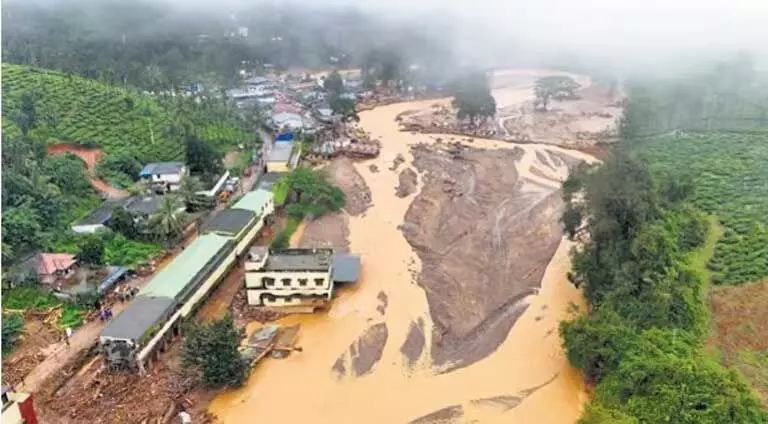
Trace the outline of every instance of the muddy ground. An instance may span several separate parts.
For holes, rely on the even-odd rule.
[[[195,423],[207,424],[212,422],[204,407],[215,393],[203,391],[180,365],[180,342],[176,344],[163,356],[163,360],[153,363],[153,369],[144,377],[132,373],[108,372],[104,366],[96,345],[85,355],[76,358],[51,377],[36,395],[35,404],[41,423],[79,424],[141,423],[165,423],[165,418],[173,415],[185,404]]]
[[[334,364],[332,368],[340,377],[350,373],[355,376],[361,376],[371,372],[376,364],[381,358],[389,335],[387,327],[385,323],[378,323],[370,327],[353,343],[349,346],[348,351],[341,355]]]
[[[357,172],[351,159],[342,156],[331,161],[324,169],[331,181],[342,189],[346,196],[346,204],[343,211],[328,214],[307,223],[299,241],[299,247],[329,247],[341,252],[349,252],[349,231],[348,227],[349,219],[347,214],[354,216],[362,214],[370,207],[372,199],[370,191],[361,175]]]
[[[22,382],[23,378],[28,374],[39,364],[44,361],[48,354],[58,347],[63,337],[63,331],[49,324],[44,323],[41,319],[30,316],[25,319],[24,333],[20,336],[12,353],[2,359],[2,385],[15,386]]]
[[[551,100],[546,110],[534,109],[534,86],[537,78],[550,73],[532,74],[496,75],[492,80],[497,106],[497,112],[495,118],[482,121],[475,128],[456,120],[456,109],[448,102],[436,102],[427,108],[410,110],[397,116],[402,129],[427,133],[465,134],[518,142],[532,142],[550,144],[579,149],[617,142],[617,124],[622,112],[622,91],[618,88],[601,85],[589,79],[572,75],[582,86],[577,92],[579,98],[574,100]]]
[[[560,242],[562,234],[558,220],[563,207],[559,191],[519,177],[512,164],[522,157],[520,149],[496,150],[466,149],[459,158],[439,149],[422,145],[413,148],[414,165],[423,176],[423,187],[409,208],[402,229],[407,241],[412,245],[422,261],[422,271],[417,280],[426,293],[434,323],[432,354],[435,364],[449,370],[466,366],[483,358],[494,351],[504,340],[513,324],[526,307],[524,299],[539,287],[545,268]]]
[[[406,168],[400,172],[399,177],[399,182],[395,195],[398,197],[403,198],[408,196],[412,194],[417,190],[418,186],[418,176],[414,170],[410,168]]]

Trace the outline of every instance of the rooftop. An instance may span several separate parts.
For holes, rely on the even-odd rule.
[[[123,339],[138,340],[159,320],[165,315],[169,314],[176,302],[173,298],[149,296],[144,295],[138,297],[125,309],[112,320],[102,332],[100,336]]]
[[[153,214],[159,210],[162,203],[162,196],[152,195],[154,196],[132,197],[124,206],[127,212],[128,212],[132,215],[144,216]]]
[[[181,172],[185,165],[184,163],[180,162],[160,162],[156,163],[150,163],[145,166],[139,174],[139,176],[148,176],[158,174],[162,175],[165,174],[177,174]]]
[[[75,226],[96,225],[107,223],[111,219],[113,211],[116,207],[124,205],[126,201],[124,198],[120,200],[108,200],[104,202],[97,208],[93,210],[86,216],[76,221],[71,225]]]
[[[163,269],[142,289],[141,294],[151,296],[163,296],[176,299],[184,299],[189,290],[195,287],[200,280],[206,277],[208,272],[217,266],[223,257],[234,249],[234,244],[230,238],[212,234],[207,234],[199,237]]]
[[[288,174],[287,172],[270,172],[266,173],[262,173],[259,177],[257,183],[259,189],[267,190],[271,190],[275,183]]]
[[[269,154],[267,161],[270,162],[287,162],[290,160],[293,149],[293,143],[287,142],[276,142],[273,147]]]
[[[353,283],[359,280],[361,272],[361,263],[359,255],[343,254],[334,254],[332,260],[332,278],[334,282],[343,283]]]
[[[271,250],[264,266],[264,271],[328,271],[331,266],[332,249],[310,249],[293,248],[287,249]]]
[[[74,255],[66,253],[39,253],[26,260],[22,265],[23,268],[33,270],[39,275],[50,275],[59,270],[67,270],[78,262],[77,261]]]
[[[243,209],[251,211],[260,216],[263,212],[266,206],[273,197],[273,194],[269,191],[262,189],[257,189],[246,194],[236,203],[230,208],[235,209]]]
[[[230,208],[222,211],[214,218],[202,226],[200,232],[204,234],[209,233],[214,233],[233,236],[239,234],[243,229],[247,228],[252,221],[257,217],[253,211],[244,209]]]

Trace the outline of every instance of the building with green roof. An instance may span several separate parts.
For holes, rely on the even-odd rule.
[[[158,273],[140,293],[140,295],[171,298],[182,303],[201,282],[205,281],[211,272],[216,269],[224,257],[231,253],[235,249],[235,245],[231,238],[211,233],[199,237],[169,264]]]
[[[233,208],[249,210],[254,212],[258,216],[262,218],[273,213],[274,209],[273,193],[270,191],[262,189],[257,189],[246,194],[236,203],[231,207]]]

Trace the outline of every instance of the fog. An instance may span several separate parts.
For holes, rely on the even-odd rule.
[[[757,0],[455,0],[447,1],[425,0],[279,0],[159,0],[186,14],[236,14],[271,6],[285,6],[286,10],[311,8],[317,10],[353,9],[390,22],[407,23],[418,30],[428,32],[450,46],[462,64],[484,66],[543,65],[567,62],[581,66],[595,66],[624,71],[671,71],[691,66],[695,62],[747,50],[758,55],[758,67],[768,45],[768,2]],[[43,4],[64,0],[30,0]]]
[[[715,57],[740,51],[750,51],[762,56],[768,43],[768,2],[757,0],[460,0],[445,1],[431,0],[368,0],[361,2],[350,0],[293,0],[291,4],[307,4],[357,8],[386,18],[421,22],[442,20],[452,30],[442,36],[450,42],[465,62],[493,63],[498,65],[542,61],[559,56],[578,57],[581,62],[597,63],[625,70],[638,67],[658,71],[682,66],[682,62]],[[252,7],[256,3],[237,0],[226,0],[227,5],[233,8]],[[205,9],[211,2],[195,0],[194,4]],[[269,3],[277,4],[285,1],[276,0]]]

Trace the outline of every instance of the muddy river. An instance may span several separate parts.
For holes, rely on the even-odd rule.
[[[362,127],[382,142],[382,153],[377,159],[354,164],[370,189],[373,204],[363,215],[349,217],[350,250],[363,256],[363,277],[356,287],[343,291],[326,314],[288,316],[279,322],[286,324],[301,323],[299,344],[304,350],[281,360],[267,359],[255,369],[244,388],[219,395],[209,407],[222,423],[277,422],[366,423],[446,422],[515,423],[575,423],[586,398],[584,383],[563,355],[557,330],[559,321],[568,316],[569,303],[582,303],[580,293],[567,281],[569,241],[563,239],[545,270],[539,292],[524,299],[528,306],[499,347],[484,359],[448,373],[442,373],[433,365],[430,354],[432,322],[424,289],[414,282],[421,263],[399,228],[414,196],[400,198],[394,195],[399,173],[387,171],[399,153],[406,159],[406,167],[413,159],[410,148],[414,143],[433,143],[438,136],[409,134],[399,131],[394,118],[403,111],[428,107],[436,101],[426,101],[391,105],[360,113]],[[555,189],[568,172],[566,167],[548,167],[549,176],[530,172],[542,149],[589,161],[595,160],[586,154],[551,146],[529,144],[519,145],[476,138],[472,147],[495,149],[522,148],[522,158],[512,165],[525,180]],[[359,337],[369,333],[382,347],[371,370],[361,373],[354,373],[354,356],[363,354]],[[415,361],[408,360],[401,351],[414,322],[421,323],[422,352]],[[528,99],[532,91],[518,85],[493,92],[504,104]],[[373,173],[368,168],[373,162],[382,171]],[[373,327],[385,331],[365,332]],[[339,365],[348,371],[339,374]]]

